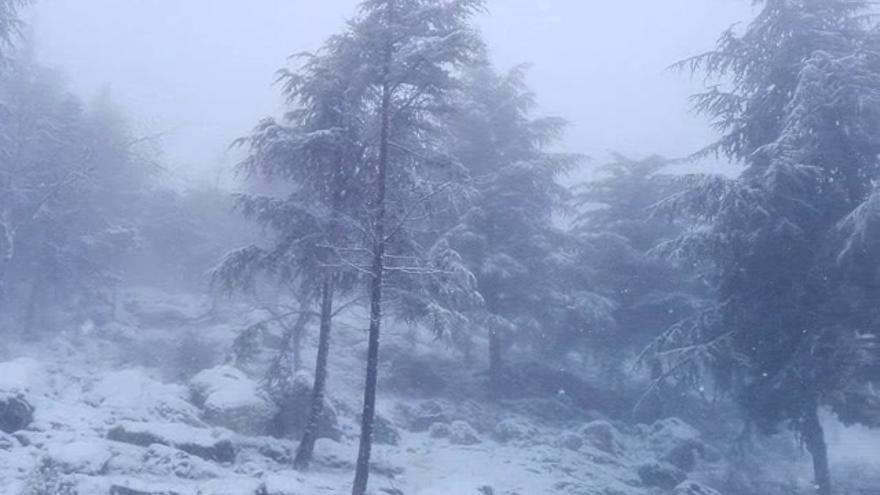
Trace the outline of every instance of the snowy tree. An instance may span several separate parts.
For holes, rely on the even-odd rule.
[[[700,303],[695,282],[688,272],[651,252],[661,243],[681,234],[681,225],[667,219],[651,215],[651,206],[682,188],[673,174],[666,173],[671,162],[656,155],[637,161],[618,154],[613,161],[598,168],[593,179],[578,186],[574,190],[578,213],[573,223],[572,232],[580,241],[577,262],[581,270],[588,272],[586,277],[591,285],[614,303],[613,317],[614,325],[603,332],[593,332],[586,339],[603,368],[609,373],[609,387],[614,378],[622,376],[621,369],[627,365],[621,353],[636,354],[668,326],[692,313]]]
[[[107,291],[118,277],[119,255],[134,246],[136,234],[132,227],[131,188],[138,189],[149,173],[133,148],[135,144],[120,121],[103,119],[95,107],[84,111],[79,100],[67,92],[57,75],[21,56],[0,78],[0,93],[7,103],[0,124],[0,134],[7,140],[0,153],[0,279],[8,314],[13,314],[18,300],[24,300],[23,329],[27,332],[35,326],[34,317],[48,313],[44,310],[51,300],[58,309],[69,303],[86,313],[77,317],[91,320],[100,316],[88,312],[95,310],[106,314],[112,305]]]
[[[656,344],[654,353],[667,361],[666,376],[693,376],[708,365],[718,383],[731,389],[750,420],[769,431],[786,421],[800,434],[813,459],[818,494],[831,494],[830,468],[818,409],[824,406],[851,413],[849,420],[872,421],[871,416],[853,417],[854,408],[846,408],[839,398],[863,383],[865,367],[853,365],[865,361],[864,335],[875,333],[854,311],[837,263],[841,253],[840,226],[850,234],[850,240],[860,238],[861,211],[877,177],[880,80],[877,31],[868,13],[868,2],[836,0],[767,0],[762,11],[744,33],[727,32],[714,51],[683,63],[727,81],[696,98],[697,108],[714,119],[723,137],[710,148],[746,165],[740,177],[733,179],[716,176],[689,177],[691,188],[664,201],[658,209],[691,215],[698,225],[663,247],[663,251],[680,258],[701,261],[716,284],[717,303],[705,311],[672,327]]]
[[[16,38],[20,33],[21,26],[20,13],[21,9],[32,2],[29,0],[0,0],[0,48],[7,48],[12,45]],[[5,63],[6,61],[4,52],[0,50],[0,63]]]
[[[365,272],[369,280],[368,292],[370,312],[366,379],[359,451],[353,488],[353,495],[365,494],[369,474],[378,376],[380,331],[385,303],[398,303],[411,309],[413,302],[432,323],[443,325],[455,316],[442,306],[442,299],[453,299],[468,282],[468,275],[441,236],[432,235],[430,218],[438,202],[455,194],[464,171],[442,148],[444,134],[441,116],[451,110],[461,67],[470,64],[482,55],[482,43],[468,23],[471,16],[483,6],[480,0],[368,0],[360,4],[358,16],[349,24],[349,31],[359,64],[353,71],[339,75],[360,85],[358,104],[367,130],[364,190],[371,194],[363,219],[364,242],[357,249],[366,256]],[[418,277],[418,287],[429,290],[416,302],[403,288],[413,283],[413,276]],[[430,296],[430,292],[441,295],[441,300]],[[351,260],[360,265],[359,257]]]
[[[216,278],[231,287],[252,287],[258,274],[271,274],[283,283],[292,286],[300,303],[299,316],[290,336],[294,354],[299,354],[298,341],[310,314],[313,301],[319,301],[319,342],[310,415],[294,462],[298,469],[308,469],[316,440],[324,401],[335,294],[351,289],[359,272],[347,269],[338,253],[341,247],[356,244],[349,238],[358,228],[350,217],[363,201],[361,188],[355,184],[363,179],[365,145],[361,144],[364,134],[356,88],[348,78],[357,62],[350,36],[343,35],[331,38],[319,53],[299,55],[302,65],[293,71],[281,71],[283,92],[292,108],[280,122],[270,118],[261,122],[251,136],[238,142],[249,148],[250,154],[240,165],[244,173],[270,181],[280,180],[288,183],[290,192],[286,196],[242,195],[238,204],[246,216],[254,219],[273,233],[272,245],[268,247],[252,246],[230,253],[216,272]]]
[[[577,312],[578,299],[587,298],[597,302],[598,313],[604,312],[602,300],[588,291],[571,292],[562,282],[571,260],[572,244],[564,231],[554,223],[554,217],[568,201],[568,191],[556,181],[560,175],[576,166],[581,157],[547,150],[560,137],[566,123],[559,118],[533,118],[535,98],[525,85],[525,67],[518,67],[503,75],[497,74],[489,66],[479,66],[468,71],[462,109],[454,118],[454,152],[469,170],[475,189],[451,236],[469,268],[477,276],[477,287],[485,303],[472,319],[488,333],[489,389],[491,396],[501,395],[504,381],[503,351],[517,337],[549,347],[561,328],[584,326],[571,320]]]

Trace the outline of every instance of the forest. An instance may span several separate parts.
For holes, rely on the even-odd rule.
[[[72,87],[64,72],[43,62],[30,22],[31,0],[0,0],[0,493],[12,495],[664,495],[863,495],[880,493],[880,25],[876,5],[867,0],[755,0],[751,19],[714,34],[716,45],[689,47],[693,57],[666,61],[677,82],[694,81],[702,89],[681,104],[706,121],[712,138],[682,157],[614,151],[605,158],[580,154],[566,137],[574,122],[545,113],[527,63],[501,68],[480,26],[498,0],[361,0],[339,27],[313,50],[290,45],[275,74],[263,74],[277,96],[276,110],[225,140],[235,164],[219,163],[234,178],[180,186],[164,149],[167,130],[145,125],[108,90],[85,96]]]

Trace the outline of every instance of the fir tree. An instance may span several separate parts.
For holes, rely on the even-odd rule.
[[[867,12],[867,2],[843,0],[771,0],[743,34],[725,33],[716,50],[684,64],[730,81],[696,97],[697,108],[713,118],[723,137],[707,150],[720,152],[746,165],[742,175],[735,179],[713,176],[693,177],[691,188],[663,202],[658,208],[690,215],[699,225],[662,249],[676,256],[701,261],[717,287],[717,303],[702,313],[671,328],[654,348],[667,361],[666,375],[693,374],[707,364],[719,383],[732,389],[748,418],[769,432],[786,421],[800,434],[813,459],[817,493],[831,494],[830,468],[818,410],[825,405],[839,410],[838,397],[858,379],[850,364],[860,354],[857,335],[872,331],[848,315],[841,317],[838,300],[841,279],[832,276],[839,228],[866,199],[877,176],[878,128],[880,113],[877,33]]]

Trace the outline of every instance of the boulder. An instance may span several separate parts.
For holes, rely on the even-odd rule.
[[[97,438],[78,440],[71,442],[51,445],[48,450],[48,456],[52,463],[64,474],[75,474],[95,475],[102,474],[107,468],[109,462],[113,455],[105,440]]]
[[[403,419],[405,427],[411,431],[420,432],[427,431],[434,423],[448,423],[453,420],[455,414],[452,406],[444,401],[433,400],[429,400],[420,403],[413,407],[403,405],[399,407],[399,411]]]
[[[720,493],[713,489],[693,481],[685,481],[676,487],[673,493],[675,495],[720,495]]]
[[[654,487],[666,490],[672,490],[686,480],[686,474],[676,467],[668,463],[662,462],[654,462],[643,464],[638,468],[638,475],[644,485],[648,487]]]
[[[672,465],[685,472],[689,472],[694,469],[698,461],[708,450],[702,441],[699,431],[678,418],[667,418],[654,423],[648,432],[648,441],[651,449],[656,455],[659,460]]]
[[[523,420],[511,418],[507,418],[497,423],[492,431],[492,435],[495,440],[501,443],[505,443],[528,440],[534,438],[538,432],[529,422]]]
[[[144,370],[136,368],[122,370],[106,373],[88,387],[84,399],[87,404],[111,413],[116,418],[127,421],[157,421],[187,424],[193,426],[204,426],[203,422],[200,418],[200,411],[190,401],[190,392],[186,386],[164,383],[154,379]]]
[[[230,463],[234,461],[236,456],[236,450],[231,440],[223,438],[212,432],[179,424],[138,423],[124,422],[109,430],[107,437],[110,440],[146,447],[156,444],[172,447],[205,460],[221,463]]]
[[[213,464],[175,448],[159,444],[152,444],[142,458],[143,467],[150,473],[168,479],[174,477],[191,480],[199,480],[210,479],[219,477],[221,473]]]
[[[381,445],[389,445],[396,446],[399,444],[401,437],[397,429],[391,420],[380,414],[376,414],[374,420],[373,443]]]
[[[579,435],[571,432],[567,432],[562,434],[557,438],[556,443],[557,446],[571,450],[577,451],[582,447],[584,443],[584,439]]]
[[[22,393],[0,394],[0,431],[7,433],[14,433],[24,429],[32,423],[34,418],[34,409]]]
[[[454,444],[459,445],[473,445],[481,443],[481,441],[473,427],[466,421],[459,420],[453,422],[449,427],[449,441]]]
[[[17,447],[21,445],[20,441],[15,437],[0,431],[0,451],[10,451]]]
[[[431,425],[429,429],[429,434],[431,438],[449,438],[451,434],[450,426],[446,423],[439,423],[439,422]]]
[[[616,455],[622,451],[619,432],[612,424],[606,421],[594,421],[585,425],[580,429],[580,433],[587,444],[603,452]]]
[[[203,419],[210,424],[227,428],[242,434],[254,436],[263,435],[270,431],[274,419],[277,413],[277,408],[269,399],[256,381],[252,380],[240,370],[228,365],[224,365],[200,372],[189,382],[193,401],[203,409]]]
[[[274,391],[273,397],[277,406],[270,430],[271,435],[281,438],[299,438],[307,423],[311,407],[313,378],[307,372],[299,371],[289,380],[284,387]],[[342,435],[339,425],[336,409],[330,401],[325,398],[318,429],[318,437],[339,440]]]

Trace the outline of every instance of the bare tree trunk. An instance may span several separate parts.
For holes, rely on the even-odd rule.
[[[503,368],[502,357],[502,345],[500,333],[497,329],[493,328],[489,330],[489,398],[494,399],[499,398],[502,387]]]
[[[2,255],[0,255],[0,310],[5,305],[8,294],[7,280],[9,271],[15,254],[15,237],[8,223],[7,215],[5,215],[1,226],[3,231],[2,243],[4,247]]]
[[[352,495],[365,495],[369,476],[371,451],[375,414],[375,405],[378,376],[380,333],[382,314],[382,306],[385,250],[386,246],[385,232],[386,212],[386,188],[388,161],[391,103],[391,89],[388,80],[391,63],[391,44],[387,48],[382,93],[381,130],[377,183],[376,214],[374,232],[373,256],[370,292],[370,320],[366,378],[358,457]]]
[[[307,470],[311,461],[316,441],[318,437],[325,397],[328,358],[330,349],[330,338],[332,327],[334,289],[332,275],[327,275],[322,286],[322,296],[320,322],[319,340],[315,372],[309,415],[294,461],[294,468],[301,471]]]
[[[311,318],[311,314],[304,309],[309,306],[302,304],[300,306],[301,310],[291,330],[291,349],[293,361],[294,371],[298,371],[303,368],[302,349],[302,344],[305,334],[306,325]],[[322,315],[322,326],[323,324],[323,313]]]
[[[827,447],[824,436],[824,432],[818,414],[818,405],[811,405],[808,410],[804,419],[802,435],[806,447],[812,458],[813,464],[815,489],[817,495],[831,495],[832,493],[830,470]]]
[[[35,328],[35,324],[38,305],[42,289],[41,278],[38,274],[33,279],[30,290],[23,322],[23,333],[26,339],[36,339]]]

